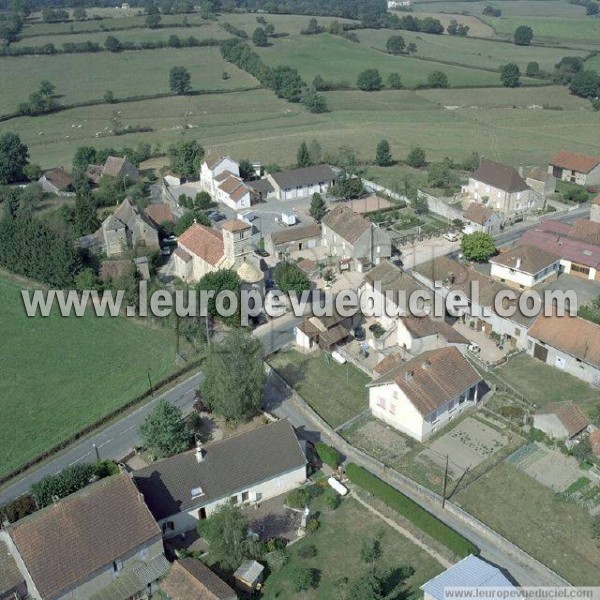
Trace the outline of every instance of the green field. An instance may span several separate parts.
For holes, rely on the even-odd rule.
[[[455,497],[457,503],[498,532],[564,577],[574,585],[597,585],[600,566],[600,552],[596,543],[591,537],[591,517],[584,509],[574,504],[557,499],[553,491],[508,463],[501,463]]]
[[[175,343],[174,335],[164,328],[153,328],[122,318],[96,318],[92,316],[63,318],[56,313],[47,318],[26,318],[21,300],[20,285],[3,278],[0,282],[0,302],[3,308],[0,323],[0,338],[2,346],[2,376],[0,386],[0,475],[5,474],[131,400],[148,389],[148,369],[154,384],[176,369],[174,361]]]
[[[377,532],[382,534],[381,544],[382,555],[376,564],[381,570],[392,570],[391,585],[394,580],[394,572],[401,567],[410,566],[415,572],[406,580],[401,596],[393,596],[411,600],[422,597],[420,586],[443,570],[442,566],[422,550],[364,508],[350,496],[333,512],[328,511],[318,497],[314,504],[320,515],[321,525],[317,532],[288,547],[290,560],[284,568],[271,575],[264,584],[263,595],[266,600],[284,598],[288,600],[329,600],[340,598],[338,582],[345,577],[350,585],[370,568],[361,558],[361,549],[364,543],[373,541]],[[299,566],[313,568],[319,571],[320,579],[318,588],[296,594],[291,587],[291,573]],[[307,559],[300,556],[301,549],[314,544],[317,554],[312,558]]]
[[[485,6],[491,6],[502,10],[502,16],[535,16],[585,18],[586,8],[557,0],[509,0],[473,1],[467,0],[450,2],[446,0],[437,1],[429,0],[425,2],[416,1],[415,6],[420,12],[442,12],[458,14],[467,14],[481,17]]]
[[[516,62],[524,73],[528,62],[537,61],[543,70],[551,70],[560,59],[565,56],[565,50],[538,46],[522,47],[492,40],[472,39],[463,37],[444,35],[422,35],[415,32],[399,32],[407,43],[415,43],[417,47],[416,57],[421,57],[444,61],[452,61],[476,68],[497,68],[509,62]],[[358,31],[359,38],[363,44],[383,50],[391,32],[387,30],[374,30],[370,29]],[[584,51],[571,51],[569,55],[585,57],[589,54]],[[529,85],[534,81],[526,80]]]
[[[43,79],[50,79],[56,87],[60,102],[71,103],[101,99],[106,90],[111,89],[117,98],[127,96],[152,94],[169,92],[169,71],[174,66],[184,66],[190,71],[193,89],[232,89],[258,85],[255,79],[223,60],[217,47],[204,48],[170,49],[125,52],[117,54],[103,52],[95,55],[87,54],[76,54],[52,56],[31,56],[0,59],[0,80],[11,81],[11,85],[0,88],[0,113],[6,114],[15,111],[19,103],[27,100],[29,94],[36,90]],[[230,74],[230,79],[222,79],[223,70]],[[20,77],[14,77],[17,69]]]
[[[268,65],[289,65],[296,67],[306,81],[310,81],[317,75],[321,75],[325,80],[337,83],[345,83],[352,87],[356,87],[356,80],[360,72],[368,68],[377,68],[385,81],[391,72],[399,72],[405,87],[412,88],[426,84],[428,73],[441,69],[447,74],[451,87],[478,86],[501,86],[499,73],[438,63],[405,56],[394,56],[374,50],[367,44],[357,44],[337,36],[322,34],[318,36],[292,36],[278,40],[271,47],[259,49],[259,54]],[[539,84],[538,80],[523,79],[524,84]],[[391,31],[382,31],[380,36],[388,38]],[[322,60],[325,55],[328,60]]]
[[[368,393],[365,386],[371,380],[368,376],[350,363],[340,365],[324,352],[319,351],[308,354],[303,354],[294,350],[286,350],[278,353],[268,362],[330,426],[337,427],[368,408]]]

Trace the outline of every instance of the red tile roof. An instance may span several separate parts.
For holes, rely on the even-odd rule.
[[[557,254],[543,250],[534,246],[524,245],[519,245],[514,248],[501,253],[496,256],[489,259],[489,262],[511,268],[533,275],[537,273],[559,261],[559,257]]]
[[[73,184],[73,180],[72,176],[61,167],[53,169],[44,173],[46,180],[59,190],[65,190]]]
[[[590,424],[589,420],[579,407],[571,401],[565,402],[555,402],[547,404],[538,414],[552,414],[556,415],[567,431],[570,437],[575,436],[583,430]]]
[[[197,256],[215,267],[224,256],[224,246],[221,232],[215,230],[197,223],[194,223],[179,237],[178,244],[182,247],[189,253]]]
[[[600,246],[600,223],[593,222],[588,219],[577,219],[571,229],[569,235],[574,238],[596,245]]]
[[[370,222],[347,206],[340,204],[331,210],[322,220],[323,225],[330,229],[341,238],[351,244],[354,244],[371,226]]]
[[[465,219],[483,226],[494,214],[493,209],[484,205],[472,202],[465,211],[463,215]]]
[[[247,222],[243,220],[238,218],[239,219],[233,219],[226,221],[222,224],[222,229],[224,229],[231,232],[235,232],[244,231],[252,228],[252,225]]]
[[[481,381],[481,377],[456,347],[448,347],[423,353],[408,362],[400,364],[381,376],[370,385],[374,386],[394,382],[398,386],[421,415],[425,417],[476,384]]]
[[[593,169],[600,164],[600,158],[585,155],[566,151],[561,151],[550,160],[550,165],[582,173],[588,173]]]
[[[219,188],[229,195],[233,192],[239,187],[243,184],[242,180],[238,177],[231,175],[220,184]]]
[[[10,526],[8,530],[41,596],[47,600],[60,597],[69,590],[77,586],[99,570],[141,546],[161,539],[161,531],[128,474],[123,473],[102,480]]]
[[[592,453],[596,456],[600,456],[600,429],[597,430],[591,433],[589,437],[590,444],[592,449]]]
[[[166,577],[161,581],[161,588],[168,596],[170,600],[236,600],[237,596],[235,591],[199,560],[192,558],[184,558],[174,563]]]
[[[541,314],[529,330],[528,335],[537,340],[541,341],[582,361],[600,369],[600,325],[595,324],[580,317],[573,317],[567,316],[559,317],[555,315],[547,316]]]
[[[167,222],[174,223],[174,218],[169,205],[165,203],[149,204],[145,210],[146,215],[157,225]]]

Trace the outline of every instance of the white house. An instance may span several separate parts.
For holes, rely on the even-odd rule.
[[[542,198],[530,187],[515,168],[487,159],[481,159],[478,169],[470,175],[468,185],[462,189],[472,201],[485,205],[501,214],[505,218],[512,218],[530,211],[543,202]]]
[[[493,566],[476,556],[469,555],[423,585],[421,589],[424,593],[424,600],[447,600],[446,590],[450,587],[473,588],[474,592],[484,593],[486,588],[492,588],[491,593],[494,588],[513,588],[514,586],[498,567]]]
[[[449,347],[426,352],[409,361],[398,364],[369,384],[369,406],[373,415],[398,430],[421,442],[466,408],[476,405],[479,398],[479,386],[482,380],[477,372],[457,348]]]
[[[285,493],[303,484],[306,479],[306,459],[291,424],[285,419],[194,449],[157,462],[143,469],[134,472],[134,479],[148,506],[162,530],[165,537],[171,537],[195,529],[198,521],[206,518],[226,501],[241,505],[253,505]]]
[[[579,317],[559,316],[546,316],[541,313],[529,331],[528,352],[535,358],[566,372],[594,386],[600,386],[600,325]]]
[[[489,259],[491,266],[491,275],[502,283],[506,282],[520,289],[530,289],[537,285],[554,280],[558,277],[560,266],[560,257],[533,246],[521,245]]]
[[[552,158],[548,166],[548,172],[558,179],[571,182],[580,185],[595,185],[600,184],[600,158],[580,154],[567,151],[561,151]]]
[[[334,183],[336,176],[333,170],[328,165],[322,164],[309,167],[284,171],[268,174],[266,178],[270,183],[274,191],[273,192],[277,199],[284,201],[298,198],[309,197],[314,193],[326,193],[330,185]]]
[[[463,214],[463,219],[466,222],[464,228],[465,233],[481,232],[491,234],[495,234],[499,232],[503,223],[503,218],[490,207],[476,202],[471,202]]]
[[[235,210],[239,210],[251,207],[253,191],[252,188],[245,184],[241,178],[237,176],[223,172],[214,179],[217,184],[215,200]]]
[[[213,196],[216,196],[218,184],[224,180],[227,175],[233,175],[239,177],[239,163],[227,156],[219,155],[211,155],[201,163],[200,174],[200,181],[202,188]]]
[[[410,316],[400,317],[396,322],[398,345],[410,351],[413,355],[444,347],[453,346],[464,352],[470,341],[462,335],[449,324],[443,320],[426,316]]]

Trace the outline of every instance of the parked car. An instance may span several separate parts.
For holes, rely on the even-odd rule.
[[[480,352],[481,349],[480,349],[479,345],[475,343],[472,343],[468,345],[468,350],[476,354]]]
[[[365,333],[364,328],[360,327],[356,327],[354,331],[354,337],[357,341],[361,341],[365,340]]]
[[[454,232],[448,232],[443,235],[443,238],[450,242],[455,242],[459,240],[459,234],[458,234]]]
[[[267,257],[271,255],[266,251],[264,249],[256,248],[254,251],[257,256],[262,257]]]
[[[216,222],[226,219],[226,216],[221,213],[217,212],[214,212],[210,217],[211,221]]]

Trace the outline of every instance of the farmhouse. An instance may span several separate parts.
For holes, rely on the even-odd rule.
[[[120,177],[132,182],[138,182],[141,178],[138,170],[127,158],[119,157],[109,156],[103,165],[89,165],[86,171],[86,175],[93,183],[98,184],[103,177],[108,177],[115,178]]]
[[[555,439],[559,439],[565,441],[573,438],[589,427],[590,422],[580,408],[571,401],[565,402],[555,402],[547,404],[544,408],[533,415],[533,426]]]
[[[329,351],[348,340],[350,336],[355,323],[360,318],[356,316],[344,317],[334,310],[332,315],[319,317],[315,316],[308,317],[302,322],[295,327],[295,340],[300,349],[308,351],[318,348]]]
[[[101,480],[9,526],[0,536],[9,549],[25,580],[29,597],[51,600],[96,600],[96,594],[107,594],[101,597],[122,598],[137,597],[157,589],[156,581],[168,570],[168,563],[164,557],[161,531],[129,476],[123,473]]]
[[[463,219],[465,223],[464,231],[467,233],[480,232],[491,234],[495,234],[499,232],[503,222],[503,218],[490,207],[476,202],[471,202],[463,214]]]
[[[588,235],[589,226],[581,226],[571,225],[548,219],[543,221],[537,226],[525,232],[517,243],[536,247],[537,249],[556,254],[560,257],[561,270],[565,273],[586,279],[594,280],[600,280],[600,245],[574,237],[576,235]]]
[[[331,184],[333,184],[336,178],[334,171],[327,165],[323,164],[304,168],[277,172],[267,175],[267,179],[273,188],[275,197],[279,200],[283,201],[306,197],[310,196],[314,193],[325,193]]]
[[[395,428],[421,442],[426,439],[439,428],[466,408],[476,405],[479,398],[479,386],[482,380],[479,375],[457,348],[449,347],[426,352],[411,360],[393,367],[369,384],[369,406],[373,415]]]
[[[156,250],[160,247],[159,243],[158,228],[154,223],[135,203],[129,196],[119,205],[115,211],[104,220],[100,228],[94,235],[102,248],[103,252],[109,257],[119,256],[129,249],[140,247]]]
[[[528,352],[535,358],[547,364],[551,365],[595,386],[600,386],[600,325],[591,322],[579,317],[562,316],[546,316],[541,314],[530,329],[529,334]]]
[[[551,159],[548,168],[548,172],[558,179],[582,185],[595,185],[600,184],[600,158],[575,153],[567,151],[561,151]]]
[[[553,174],[542,168],[536,167],[531,167],[525,170],[525,182],[545,201],[551,195],[555,193],[556,189],[556,178]],[[523,174],[520,168],[520,174],[523,175]]]
[[[370,267],[391,256],[391,239],[387,232],[379,228],[347,206],[338,205],[326,215],[322,221],[322,245],[328,248],[330,256],[339,257],[341,265],[352,265],[357,270],[366,270]]]
[[[479,167],[469,178],[468,185],[463,188],[463,192],[476,203],[485,205],[500,213],[505,218],[513,218],[528,212],[536,207],[536,203],[541,203],[541,199],[529,186],[517,170],[510,166],[486,159],[481,159]]]
[[[73,191],[73,178],[66,170],[61,167],[46,171],[38,181],[44,192],[51,193],[58,195],[64,193]]]
[[[206,518],[223,503],[230,502],[246,505],[252,505],[287,492],[306,481],[306,460],[293,428],[286,419],[209,444],[155,463],[134,473],[134,479],[165,536],[170,537],[195,529],[198,521]]]
[[[174,223],[175,219],[170,204],[164,203],[154,203],[148,205],[144,211],[145,213],[158,228],[162,227],[165,223],[170,224]]]
[[[188,557],[174,562],[165,578],[161,582],[161,590],[168,595],[169,600],[237,600],[237,595],[234,590],[212,571],[200,560]]]
[[[514,586],[503,574],[500,569],[471,554],[452,566],[442,573],[425,583],[421,588],[424,593],[424,600],[446,600],[446,589],[450,587],[461,587],[478,589],[489,588],[513,588]]]
[[[558,276],[560,265],[560,259],[558,255],[544,251],[533,246],[521,245],[489,259],[491,266],[491,276],[503,283],[507,283],[521,289],[529,289],[540,284],[555,280]]]
[[[321,245],[321,226],[317,224],[308,224],[310,225],[290,227],[268,234],[265,239],[265,250],[273,256],[280,258],[291,252],[313,249]]]
[[[510,347],[527,348],[527,331],[534,319],[523,315],[517,305],[520,292],[513,290],[516,296],[514,303],[516,309],[512,317],[503,317],[494,311],[494,301],[500,292],[511,288],[488,277],[477,271],[449,258],[443,256],[416,266],[412,272],[413,277],[433,291],[445,298],[452,291],[463,292],[469,303],[469,315],[462,315],[459,319],[471,325],[475,330],[490,334],[495,331]],[[505,302],[505,308],[509,305]]]
[[[441,319],[435,319],[428,316],[419,317],[415,316],[405,316],[399,318],[396,325],[398,334],[398,344],[402,347],[407,349],[414,355],[431,350],[441,348],[452,346],[456,347],[463,353],[470,341],[452,328],[452,326]]]

